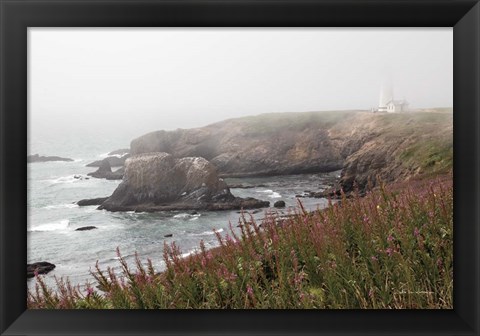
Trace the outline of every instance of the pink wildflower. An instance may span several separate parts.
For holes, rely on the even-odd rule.
[[[379,260],[378,259],[376,256],[371,256],[371,260],[375,262]]]
[[[393,249],[389,247],[389,248],[386,249],[385,252],[388,256],[391,256],[393,253]]]
[[[87,298],[90,297],[93,293],[93,288],[89,287],[86,288]]]
[[[387,237],[387,241],[389,242],[392,242],[394,239],[392,235],[390,235]]]
[[[442,268],[443,264],[442,259],[440,258],[438,258],[436,262],[436,264],[438,268]]]
[[[414,236],[417,237],[418,237],[419,233],[419,231],[417,227],[415,227],[414,230]]]
[[[247,294],[252,297],[253,295],[253,290],[251,286],[249,285],[247,285]]]

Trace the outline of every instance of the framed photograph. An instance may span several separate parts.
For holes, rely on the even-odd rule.
[[[480,6],[477,1],[260,1],[33,1],[1,0],[1,19],[0,302],[0,331],[2,335],[47,334],[101,335],[106,334],[248,334],[353,334],[413,334],[478,335],[479,273],[479,158],[479,44]]]

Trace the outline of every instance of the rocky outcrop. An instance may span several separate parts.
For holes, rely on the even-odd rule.
[[[74,161],[73,159],[60,157],[56,156],[41,156],[38,154],[33,154],[35,155],[31,155],[27,156],[27,163],[41,162],[58,161],[65,161],[67,162]]]
[[[114,156],[110,156],[104,159],[95,161],[86,165],[88,167],[100,167],[105,163],[103,162],[108,161],[110,167],[119,167],[123,166],[127,158],[130,157],[130,154],[126,154],[120,157]]]
[[[124,168],[123,167],[114,172],[113,173],[108,159],[103,159],[100,166],[95,172],[89,173],[86,175],[91,176],[97,178],[105,178],[109,180],[121,180],[123,177],[124,172]]]
[[[45,274],[49,272],[55,268],[56,267],[55,265],[48,262],[35,262],[37,263],[27,264],[27,278],[31,278],[35,276],[37,274]]]
[[[269,206],[269,203],[251,198],[244,199],[233,196],[225,182],[219,178],[215,166],[204,158],[196,157],[177,158],[167,153],[149,153],[133,156],[126,161],[123,181],[109,198],[101,204],[99,208],[111,211],[142,211],[146,212],[168,210],[222,210],[248,208],[256,208]]]
[[[284,208],[286,206],[285,201],[281,200],[278,200],[280,201],[276,201],[274,204],[274,207],[277,208]]]

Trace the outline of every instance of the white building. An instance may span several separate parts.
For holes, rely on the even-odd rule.
[[[404,112],[408,110],[408,102],[404,99],[402,100],[391,100],[386,104],[387,112],[391,113],[398,112]]]

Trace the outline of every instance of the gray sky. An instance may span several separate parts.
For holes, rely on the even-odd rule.
[[[47,130],[77,133],[106,129],[125,131],[136,136],[152,130],[197,127],[228,118],[270,112],[368,109],[378,105],[381,83],[388,74],[393,78],[395,99],[406,98],[412,107],[445,107],[453,105],[453,32],[451,28],[405,29],[352,29],[298,28],[272,29],[254,28],[218,29],[162,28],[150,29],[46,28],[28,28],[29,44],[29,123],[34,134]]]

